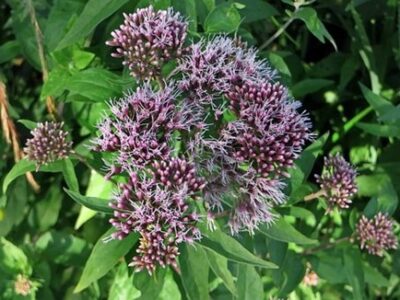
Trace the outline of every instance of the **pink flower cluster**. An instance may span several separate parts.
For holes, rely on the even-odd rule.
[[[28,139],[25,146],[24,151],[28,159],[36,162],[37,168],[43,165],[68,157],[72,150],[72,142],[68,141],[67,138],[68,133],[62,129],[64,123],[50,122],[45,122],[43,123],[38,123],[36,128],[31,131],[32,138]]]
[[[362,216],[357,225],[356,229],[357,237],[360,241],[361,249],[365,249],[371,254],[381,256],[383,255],[384,250],[393,249],[397,249],[398,242],[396,237],[393,232],[393,223],[388,216],[380,212],[371,219],[364,216]]]
[[[328,200],[330,207],[337,206],[341,208],[348,208],[351,203],[351,198],[357,191],[357,186],[355,181],[357,172],[341,155],[338,154],[335,156],[324,157],[324,169],[322,175],[316,175],[316,179],[320,186],[321,190],[323,190]]]
[[[112,55],[115,57],[121,57],[124,59],[123,64],[128,67],[132,75],[140,79],[151,79],[159,76],[164,63],[181,55],[182,53],[188,24],[179,13],[175,13],[172,9],[155,11],[151,5],[147,8],[141,9],[132,14],[124,14],[125,19],[120,28],[112,32],[112,39],[106,44],[117,48]]]

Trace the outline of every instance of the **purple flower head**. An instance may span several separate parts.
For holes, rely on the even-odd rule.
[[[203,39],[199,42],[192,45],[188,54],[179,59],[178,67],[176,71],[182,73],[183,77],[179,84],[180,89],[190,93],[191,97],[203,104],[208,104],[212,103],[213,97],[221,95],[231,90],[232,84],[245,80],[260,79],[270,80],[276,75],[263,60],[257,60],[257,51],[252,48],[248,48],[246,44],[240,42],[236,39],[232,39],[225,36],[218,36],[209,41]]]
[[[203,189],[205,185],[205,180],[197,176],[196,171],[194,164],[190,163],[185,160],[178,158],[170,158],[169,160],[159,161],[154,162],[152,166],[154,167],[153,176],[155,182],[158,182],[165,186],[169,189],[178,189],[184,187],[186,187],[190,193],[194,193],[199,191]]]
[[[367,249],[368,253],[375,255],[382,256],[384,250],[393,249],[397,249],[397,245],[398,241],[393,231],[393,222],[385,215],[380,212],[371,219],[369,219],[364,216],[361,217],[356,227],[357,238],[359,239],[360,243],[361,249]]]
[[[161,69],[164,63],[181,55],[184,42],[186,37],[188,24],[179,13],[175,12],[171,9],[165,10],[155,11],[152,6],[138,10],[132,14],[124,14],[125,21],[119,28],[112,32],[112,39],[105,44],[116,47],[116,51],[111,55],[115,57],[122,57],[124,60],[123,64],[127,66],[130,70],[132,75],[142,80],[154,78],[160,75]]]
[[[335,205],[341,208],[348,208],[351,202],[351,197],[357,192],[357,188],[355,180],[356,178],[356,170],[340,155],[338,154],[335,156],[324,157],[324,169],[321,175],[316,175],[316,180],[320,187],[324,192],[328,200],[331,207]]]
[[[171,265],[174,269],[178,270],[178,266],[176,260],[179,254],[178,248],[173,238],[168,238],[164,232],[160,231],[154,231],[152,232],[143,232],[140,240],[140,244],[136,251],[138,254],[137,256],[133,257],[132,262],[128,265],[134,267],[137,272],[141,271],[146,269],[150,275],[154,272],[157,266],[165,267]]]
[[[237,233],[242,230],[247,230],[250,234],[254,234],[254,230],[258,228],[259,223],[270,223],[274,221],[274,216],[271,212],[271,208],[266,201],[254,201],[249,198],[244,200],[237,203],[230,217],[228,224],[231,230],[232,235]]]
[[[275,221],[275,216],[272,211],[273,206],[281,204],[286,200],[283,193],[284,184],[278,180],[273,180],[261,177],[257,178],[252,176],[257,176],[255,170],[250,170],[241,176],[241,178],[236,181],[240,183],[239,199],[236,203],[229,220],[229,224],[232,234],[236,234],[240,231],[248,231],[250,234],[254,234],[254,230],[258,229],[259,224],[264,223],[270,224]]]
[[[160,91],[154,91],[149,84],[145,84],[133,93],[126,96],[122,99],[111,103],[111,108],[112,116],[104,119],[99,125],[100,136],[94,140],[94,149],[98,151],[108,151],[117,153],[115,164],[121,166],[122,170],[129,170],[133,167],[141,168],[147,166],[156,160],[167,159],[170,155],[170,149],[169,145],[171,134],[176,130],[188,130],[194,123],[190,115],[190,111],[187,106],[178,107],[175,100],[178,95],[172,85]]]
[[[37,169],[41,166],[54,161],[68,157],[72,151],[72,143],[67,140],[68,133],[62,129],[64,123],[48,122],[43,123],[38,123],[37,127],[31,131],[33,137],[27,140],[24,151],[29,160],[36,161]]]
[[[111,238],[121,239],[133,232],[141,232],[143,245],[139,249],[139,258],[134,259],[133,263],[139,270],[146,268],[149,272],[153,272],[153,265],[157,264],[163,267],[168,264],[175,265],[171,261],[174,256],[179,254],[174,250],[175,245],[183,242],[190,243],[201,238],[200,232],[195,226],[200,217],[190,208],[189,202],[191,198],[190,193],[186,186],[178,190],[173,191],[165,189],[160,185],[151,180],[140,179],[136,174],[131,174],[129,182],[125,184],[120,184],[120,190],[115,196],[110,205],[114,210],[114,217],[110,219],[110,223],[117,229]],[[166,255],[166,257],[154,257],[149,259],[153,250],[158,251],[160,256]]]

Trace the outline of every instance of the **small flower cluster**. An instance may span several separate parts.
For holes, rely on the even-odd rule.
[[[170,140],[172,133],[177,130],[189,130],[194,123],[190,109],[186,106],[178,107],[175,102],[177,94],[173,87],[169,86],[162,90],[158,91],[154,91],[149,84],[145,84],[138,88],[136,92],[128,95],[122,99],[111,103],[111,111],[114,117],[112,118],[105,118],[99,125],[100,136],[94,140],[94,149],[98,151],[108,151],[117,153],[114,170],[120,169],[124,171],[128,171],[133,167],[141,168],[149,165],[153,160],[166,159],[170,156],[171,150],[168,144]]]
[[[134,14],[124,14],[125,19],[120,28],[112,32],[113,39],[107,42],[107,45],[116,47],[116,51],[112,55],[115,57],[120,57],[124,58],[123,64],[128,67],[132,75],[141,79],[150,79],[159,76],[163,65],[167,61],[180,56],[182,53],[188,24],[183,19],[179,13],[174,13],[172,9],[156,11],[151,7],[137,10]]]
[[[398,242],[393,232],[393,223],[388,217],[388,216],[380,212],[379,213],[372,218],[372,219],[362,216],[357,225],[356,230],[357,236],[360,242],[361,249],[365,249],[371,254],[375,255],[382,256],[384,250],[393,249],[397,249]]]
[[[193,173],[177,178],[174,185],[169,185],[159,181],[156,174],[166,173],[156,168],[152,178],[147,180],[140,179],[136,173],[131,173],[129,182],[120,185],[120,190],[115,196],[110,205],[114,210],[114,217],[110,219],[110,223],[118,230],[113,234],[113,238],[121,239],[133,232],[141,233],[140,246],[137,250],[138,256],[134,257],[131,265],[135,266],[137,270],[147,269],[150,274],[154,271],[157,264],[163,267],[170,265],[177,268],[175,257],[179,254],[177,245],[183,242],[190,243],[201,238],[200,232],[195,225],[200,217],[190,208],[189,200],[193,198],[196,191],[202,188],[196,184],[203,181]],[[189,165],[185,161],[182,165]]]
[[[348,208],[351,203],[351,198],[357,191],[357,186],[355,181],[356,175],[356,170],[340,155],[338,154],[335,156],[324,157],[324,172],[320,175],[316,175],[316,179],[319,184],[321,189],[328,200],[330,207],[337,206],[340,208]]]
[[[317,286],[319,282],[319,277],[313,270],[309,269],[308,268],[302,282],[307,286]]]
[[[170,265],[177,269],[178,244],[183,242],[190,243],[202,237],[196,225],[199,220],[194,203],[203,198],[209,220],[213,220],[215,209],[222,211],[228,206],[221,199],[229,194],[232,201],[228,224],[233,234],[246,230],[253,233],[261,222],[271,223],[275,218],[271,210],[273,206],[285,202],[283,178],[288,176],[287,170],[299,155],[305,145],[313,136],[310,132],[310,121],[306,114],[298,111],[300,104],[290,98],[287,89],[275,80],[275,73],[264,60],[259,60],[257,51],[239,40],[223,36],[217,36],[210,40],[203,39],[182,51],[187,25],[180,16],[171,10],[157,11],[150,7],[125,16],[125,23],[113,33],[113,39],[107,44],[118,48],[114,56],[124,57],[124,64],[130,68],[132,75],[140,79],[157,79],[160,86],[158,90],[147,81],[134,92],[117,101],[110,103],[111,115],[105,117],[98,127],[100,134],[94,141],[94,150],[111,153],[106,160],[110,170],[107,177],[116,175],[129,176],[129,180],[121,185],[111,203],[115,215],[110,221],[116,230],[112,238],[121,239],[133,232],[140,232],[141,238],[137,253],[130,264],[138,270],[146,269],[151,274],[157,266]],[[160,82],[160,69],[165,60],[177,58],[177,68],[171,73],[176,81]],[[228,121],[221,118],[224,110],[234,115],[234,120]]]
[[[14,290],[17,295],[26,296],[27,296],[32,293],[32,292],[35,288],[33,287],[32,283],[28,278],[21,274],[18,274],[16,279],[14,283]]]
[[[67,140],[68,133],[62,129],[64,123],[50,122],[43,123],[38,123],[37,127],[31,131],[32,138],[27,140],[24,151],[28,159],[36,162],[37,170],[40,166],[62,159],[67,158],[72,151],[72,143]]]
[[[237,39],[231,39],[224,36],[217,36],[210,41],[203,39],[199,42],[192,45],[188,51],[189,55],[182,56],[178,64],[176,71],[181,73],[183,77],[180,81],[178,86],[183,91],[189,92],[191,98],[198,101],[203,104],[211,104],[215,96],[219,96],[227,93],[231,90],[235,82],[247,79],[252,80],[264,79],[270,81],[275,76],[275,72],[271,70],[264,60],[257,60],[257,52],[254,48],[249,48]]]

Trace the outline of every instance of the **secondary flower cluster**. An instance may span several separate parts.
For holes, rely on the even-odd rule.
[[[322,175],[315,175],[316,179],[320,186],[321,190],[328,200],[330,208],[337,206],[340,208],[348,208],[351,203],[351,198],[357,191],[357,186],[355,181],[356,175],[356,170],[340,155],[338,154],[335,156],[324,157],[324,169]]]
[[[141,233],[140,244],[137,250],[138,256],[134,257],[130,265],[135,267],[138,271],[145,269],[151,274],[155,269],[157,264],[163,267],[170,265],[177,269],[176,258],[178,254],[178,244],[182,242],[190,243],[201,238],[200,232],[195,225],[199,218],[197,214],[190,208],[190,201],[202,187],[193,182],[202,182],[192,171],[191,165],[182,159],[174,165],[181,169],[187,168],[189,172],[173,178],[171,184],[164,184],[158,180],[156,175],[160,171],[165,174],[170,172],[156,168],[151,179],[142,179],[135,173],[131,173],[128,183],[120,184],[120,188],[110,205],[114,210],[114,217],[110,219],[110,223],[118,230],[111,237],[121,239],[133,232]],[[172,174],[166,174],[167,178]]]
[[[157,266],[171,265],[177,269],[176,258],[179,254],[178,245],[183,242],[190,243],[202,237],[196,225],[200,218],[195,209],[197,200],[202,198],[211,220],[216,212],[232,207],[228,212],[228,224],[233,234],[243,230],[254,232],[261,222],[271,223],[275,218],[271,210],[273,206],[285,202],[283,179],[288,176],[287,170],[299,155],[307,141],[311,139],[310,122],[306,114],[298,111],[300,104],[291,99],[286,88],[275,80],[275,73],[264,60],[259,60],[257,51],[239,40],[223,36],[217,36],[210,40],[205,39],[184,48],[187,25],[180,16],[171,10],[157,11],[150,7],[125,16],[125,23],[113,33],[113,39],[107,44],[118,48],[114,56],[121,56],[133,75],[139,79],[157,79],[160,88],[154,88],[154,82],[145,82],[135,91],[116,101],[110,103],[111,113],[98,125],[99,135],[94,141],[94,150],[111,153],[107,156],[108,176],[130,177],[122,184],[110,204],[114,209],[114,216],[110,221],[117,230],[111,238],[123,238],[132,232],[140,232],[141,238],[137,253],[130,264],[138,270],[146,269],[151,274]],[[166,60],[177,58],[177,68],[171,73],[173,78],[167,84],[159,78],[162,65]],[[225,113],[230,114],[232,119],[221,118]]]
[[[388,216],[380,212],[371,219],[364,216],[362,216],[357,225],[356,230],[357,236],[360,241],[361,249],[365,249],[371,254],[375,255],[382,256],[384,250],[393,249],[397,249],[397,239],[393,232],[393,223]]]
[[[24,151],[28,159],[36,162],[37,169],[41,166],[55,161],[61,159],[68,157],[72,149],[72,142],[68,141],[67,138],[68,133],[62,129],[64,123],[50,122],[43,123],[38,123],[36,128],[31,131],[32,138],[27,140]]]
[[[123,64],[128,67],[132,75],[141,79],[147,79],[154,78],[160,75],[161,69],[165,62],[181,55],[188,25],[183,19],[180,14],[172,11],[172,9],[156,11],[151,7],[137,10],[134,14],[124,14],[125,19],[120,28],[112,32],[112,38],[106,45],[117,47],[112,56],[117,57],[121,57],[124,59]]]

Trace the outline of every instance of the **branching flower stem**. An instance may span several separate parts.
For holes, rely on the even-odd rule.
[[[322,196],[326,196],[326,191],[322,189],[314,193],[312,193],[304,197],[304,201],[309,202],[307,201],[311,201],[318,198]]]
[[[276,39],[282,34],[283,34],[288,27],[293,21],[297,19],[297,13],[302,6],[309,5],[316,1],[315,0],[307,1],[300,0],[293,3],[294,7],[295,8],[290,17],[270,38],[259,47],[260,52],[261,51],[266,48]]]
[[[310,255],[318,252],[322,250],[324,250],[332,248],[341,243],[349,241],[349,242],[353,242],[354,236],[352,235],[353,236],[344,237],[334,241],[335,242],[329,242],[325,243],[313,248],[306,249],[303,253],[305,255]]]

